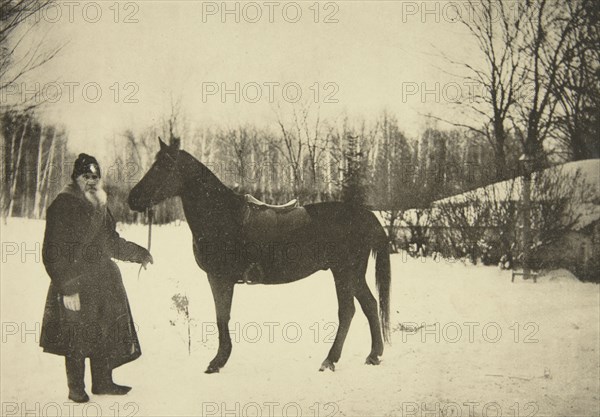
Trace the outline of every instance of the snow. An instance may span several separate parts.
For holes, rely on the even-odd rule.
[[[572,181],[579,174],[578,189],[573,196],[582,200],[575,203],[573,216],[578,219],[573,226],[573,230],[580,230],[600,219],[600,177],[600,159],[587,160],[570,162],[548,168],[532,175],[533,185],[538,177],[559,175]],[[439,214],[435,207],[450,203],[457,204],[481,202],[521,201],[523,177],[519,177],[512,180],[501,181],[490,185],[435,201],[433,205],[433,218]],[[404,227],[408,222],[415,225],[428,225],[430,211],[421,212],[419,218],[415,209],[404,211],[401,223]],[[541,199],[540,195],[534,191],[531,196],[532,202]],[[383,222],[379,214],[379,219]]]
[[[600,286],[571,279],[564,272],[555,271],[533,283],[519,279],[512,285],[510,271],[441,260],[413,259],[402,254],[392,255],[392,346],[387,346],[380,367],[363,365],[371,344],[367,322],[358,305],[336,372],[317,372],[330,347],[338,312],[333,280],[330,273],[324,270],[302,281],[282,286],[236,286],[232,316],[233,354],[220,374],[208,375],[202,373],[217,350],[213,301],[205,275],[193,262],[191,235],[185,223],[153,228],[153,264],[137,278],[138,265],[119,262],[144,353],[141,358],[114,371],[116,381],[135,387],[126,397],[95,396],[90,393],[89,371],[85,372],[92,403],[84,406],[68,402],[63,358],[43,353],[37,344],[48,282],[39,251],[45,222],[13,219],[1,227],[2,248],[0,310],[2,321],[1,366],[1,415],[10,415],[131,415],[146,416],[237,415],[368,416],[477,415],[596,415],[600,414],[599,335]],[[186,321],[176,310],[171,297],[177,293],[189,297],[192,343],[188,354]],[[147,230],[140,226],[120,226],[121,236],[145,245]],[[371,263],[367,275],[373,289],[373,270]]]
[[[597,200],[600,196],[600,159],[591,159],[587,160],[570,162],[548,168],[538,173],[534,173],[532,177],[532,183],[535,183],[537,176],[543,177],[557,174],[562,177],[572,179],[579,173],[580,177],[580,186],[589,188],[582,197],[585,202],[592,202]],[[521,199],[522,177],[518,177],[517,179],[498,182],[472,191],[452,196],[446,198],[435,202],[436,205],[447,203],[459,203],[469,201],[469,198],[475,197],[479,200],[484,201],[491,198],[497,201],[518,201]],[[533,192],[532,199],[540,198]],[[580,190],[579,194],[585,190]]]
[[[565,283],[573,282],[574,281],[578,281],[578,278],[574,274],[567,270],[563,268],[547,272],[540,278],[544,278],[548,280],[548,282]]]

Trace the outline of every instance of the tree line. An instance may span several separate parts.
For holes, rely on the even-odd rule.
[[[408,137],[395,116],[387,110],[370,119],[347,115],[326,119],[315,105],[299,104],[275,109],[273,122],[268,125],[207,126],[193,127],[186,118],[194,109],[184,109],[177,101],[163,120],[138,131],[117,132],[107,147],[113,150],[105,177],[117,219],[130,222],[144,220],[125,206],[126,194],[152,163],[158,135],[168,141],[176,141],[212,169],[228,185],[242,193],[250,193],[273,204],[297,197],[304,203],[341,199],[385,211],[386,221],[391,229],[404,210],[429,207],[433,201],[522,174],[519,158],[525,153],[534,160],[536,170],[564,161],[600,157],[600,57],[599,8],[594,0],[525,0],[518,3],[518,13],[514,13],[514,1],[468,0],[475,12],[463,17],[461,23],[479,47],[480,56],[472,62],[457,62],[452,56],[441,54],[464,81],[480,87],[449,106],[456,106],[457,121],[428,114],[429,123],[417,137]],[[2,187],[0,194],[2,216],[44,217],[45,206],[67,182],[75,155],[69,154],[67,130],[59,125],[43,123],[39,116],[41,108],[52,105],[35,100],[25,103],[0,102]],[[25,61],[15,59],[29,17],[53,1],[10,0],[2,3],[0,34],[0,94],[23,77],[60,53],[60,47],[39,44]],[[157,209],[157,221],[164,222],[182,218],[181,207],[169,201]]]

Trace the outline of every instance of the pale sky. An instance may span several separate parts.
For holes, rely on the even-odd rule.
[[[62,95],[57,103],[44,109],[45,118],[66,125],[73,150],[101,153],[114,136],[128,128],[135,130],[147,127],[169,112],[172,97],[179,99],[191,127],[209,124],[233,125],[246,122],[262,125],[273,123],[275,116],[269,98],[284,103],[295,96],[299,85],[303,98],[314,100],[317,90],[322,117],[334,118],[345,112],[371,118],[386,108],[397,116],[403,129],[410,135],[416,135],[427,121],[418,113],[433,112],[438,115],[449,110],[431,93],[423,104],[421,93],[403,97],[407,82],[420,88],[438,89],[444,102],[444,83],[454,81],[440,69],[452,70],[439,56],[439,50],[458,58],[479,59],[471,39],[460,24],[451,22],[451,13],[438,6],[438,13],[423,14],[422,2],[366,1],[319,2],[276,2],[234,3],[187,1],[149,1],[127,2],[99,1],[83,3],[73,6],[71,23],[67,2],[48,13],[41,28],[47,33],[47,42],[68,42],[58,57],[28,78],[27,83],[58,82]],[[220,91],[207,95],[216,88],[235,89],[237,82],[240,87],[240,104],[231,93],[222,100]],[[234,13],[223,16],[221,12],[225,3]],[[103,95],[92,104],[98,87]],[[69,85],[73,93],[73,103],[69,102]],[[340,102],[326,104],[326,97]],[[296,10],[302,10],[302,17],[296,18]],[[86,101],[82,88],[88,85]],[[314,21],[317,7],[319,23]],[[324,23],[325,18],[339,22]]]

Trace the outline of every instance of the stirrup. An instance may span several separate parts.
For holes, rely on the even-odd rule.
[[[246,269],[243,274],[241,280],[238,280],[238,283],[244,283],[250,285],[254,285],[259,284],[263,281],[264,277],[264,272],[261,265],[258,263],[251,263]],[[250,278],[256,278],[258,272],[258,279],[253,280]],[[254,269],[257,272],[253,272]]]

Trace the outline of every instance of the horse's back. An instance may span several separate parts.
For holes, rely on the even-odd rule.
[[[352,205],[347,203],[335,201],[337,202],[325,202],[310,204],[303,206],[310,216],[312,221],[337,224],[350,224],[358,222],[367,222],[371,227],[374,219],[379,224],[378,220],[372,212],[365,207]]]

